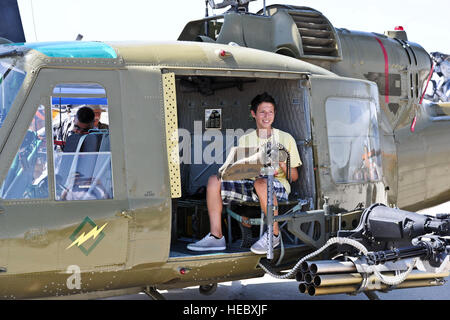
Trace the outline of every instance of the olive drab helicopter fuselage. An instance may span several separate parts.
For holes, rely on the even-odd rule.
[[[303,164],[284,210],[290,218],[282,225],[284,246],[282,252],[276,248],[271,264],[274,269],[291,267],[302,257],[320,247],[339,232],[356,229],[365,209],[378,202],[412,211],[450,199],[448,160],[450,147],[445,138],[450,134],[445,108],[427,109],[420,101],[432,66],[429,55],[420,45],[407,41],[404,31],[394,31],[386,35],[335,29],[321,13],[310,8],[274,5],[257,14],[234,11],[188,23],[177,42],[96,42],[6,43],[0,46],[0,270],[0,297],[5,299],[71,296],[97,297],[144,291],[153,297],[159,297],[157,290],[199,285],[206,292],[219,282],[263,276],[265,272],[258,263],[267,257],[254,254],[242,244],[242,225],[230,215],[234,213],[259,216],[259,207],[239,204],[224,209],[224,231],[229,246],[222,252],[192,252],[185,245],[204,236],[209,229],[204,192],[208,177],[216,173],[240,135],[255,127],[247,106],[256,94],[267,91],[277,99],[277,111],[274,127],[287,131],[295,138]],[[70,121],[80,106],[101,105],[101,121],[109,128],[93,130],[71,142],[58,140],[53,133]],[[256,237],[259,230],[254,226],[250,235]]]

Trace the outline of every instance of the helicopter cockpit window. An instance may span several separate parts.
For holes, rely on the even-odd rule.
[[[16,96],[20,89],[25,77],[26,73],[17,67],[12,63],[8,63],[6,59],[0,59],[0,128],[1,128],[8,113],[13,103]]]
[[[331,164],[331,171],[333,180],[337,183],[345,183],[378,181],[381,179],[381,153],[379,139],[376,104],[371,101],[367,100],[340,98],[329,98],[326,103],[326,112],[328,136]]]
[[[113,190],[109,128],[108,105],[105,89],[100,84],[84,83],[82,84],[62,84],[55,87],[53,91],[52,101],[52,119],[54,159],[55,173],[55,200],[97,200],[113,198]]]
[[[44,106],[39,106],[37,111],[28,129],[0,190],[1,199],[25,199],[48,198],[47,163],[47,159],[45,127],[45,110]]]

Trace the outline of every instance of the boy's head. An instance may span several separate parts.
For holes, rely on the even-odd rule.
[[[257,111],[258,106],[263,102],[271,103],[274,107],[274,111],[276,111],[276,104],[274,98],[266,92],[265,92],[256,96],[251,102],[251,106],[250,110],[256,113]]]
[[[251,105],[251,115],[255,120],[257,128],[258,129],[270,130],[275,117],[275,112],[276,106],[274,98],[265,92],[258,95],[252,100]]]

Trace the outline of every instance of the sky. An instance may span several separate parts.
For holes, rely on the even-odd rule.
[[[82,34],[85,41],[162,40],[176,40],[188,21],[200,19],[205,16],[205,0],[57,0],[18,0],[25,34],[27,42],[75,40],[78,34]],[[310,7],[322,12],[335,27],[361,31],[383,33],[388,30],[393,30],[395,26],[403,26],[408,36],[408,40],[419,44],[428,52],[439,51],[450,55],[450,20],[447,15],[450,10],[450,1],[446,0],[430,5],[428,1],[420,0],[304,0],[276,1],[266,0],[267,5],[279,3]],[[255,12],[263,7],[263,0],[258,0],[250,3],[250,11]],[[223,13],[224,9],[214,11],[209,8],[210,15]],[[216,0],[217,4],[223,0]]]

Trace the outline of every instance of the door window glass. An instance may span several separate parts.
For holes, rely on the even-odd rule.
[[[54,164],[55,168],[55,200],[100,200],[113,198],[113,189],[110,144],[108,106],[105,88],[97,84],[84,83],[82,84],[62,84],[55,87],[53,91],[52,101],[52,117]]]
[[[369,100],[365,100],[340,98],[329,98],[326,103],[326,111],[328,138],[331,162],[331,171],[334,182],[340,183],[378,181],[381,179],[381,152],[380,148],[376,104]]]
[[[4,199],[25,199],[48,198],[47,162],[47,153],[45,129],[45,110],[44,106],[39,106],[37,111],[28,129],[0,190],[1,197]]]
[[[8,113],[13,103],[15,98],[21,87],[25,77],[26,73],[18,68],[19,67],[14,66],[14,62],[10,61],[11,60],[6,58],[4,59],[0,59],[0,128],[1,128]]]

